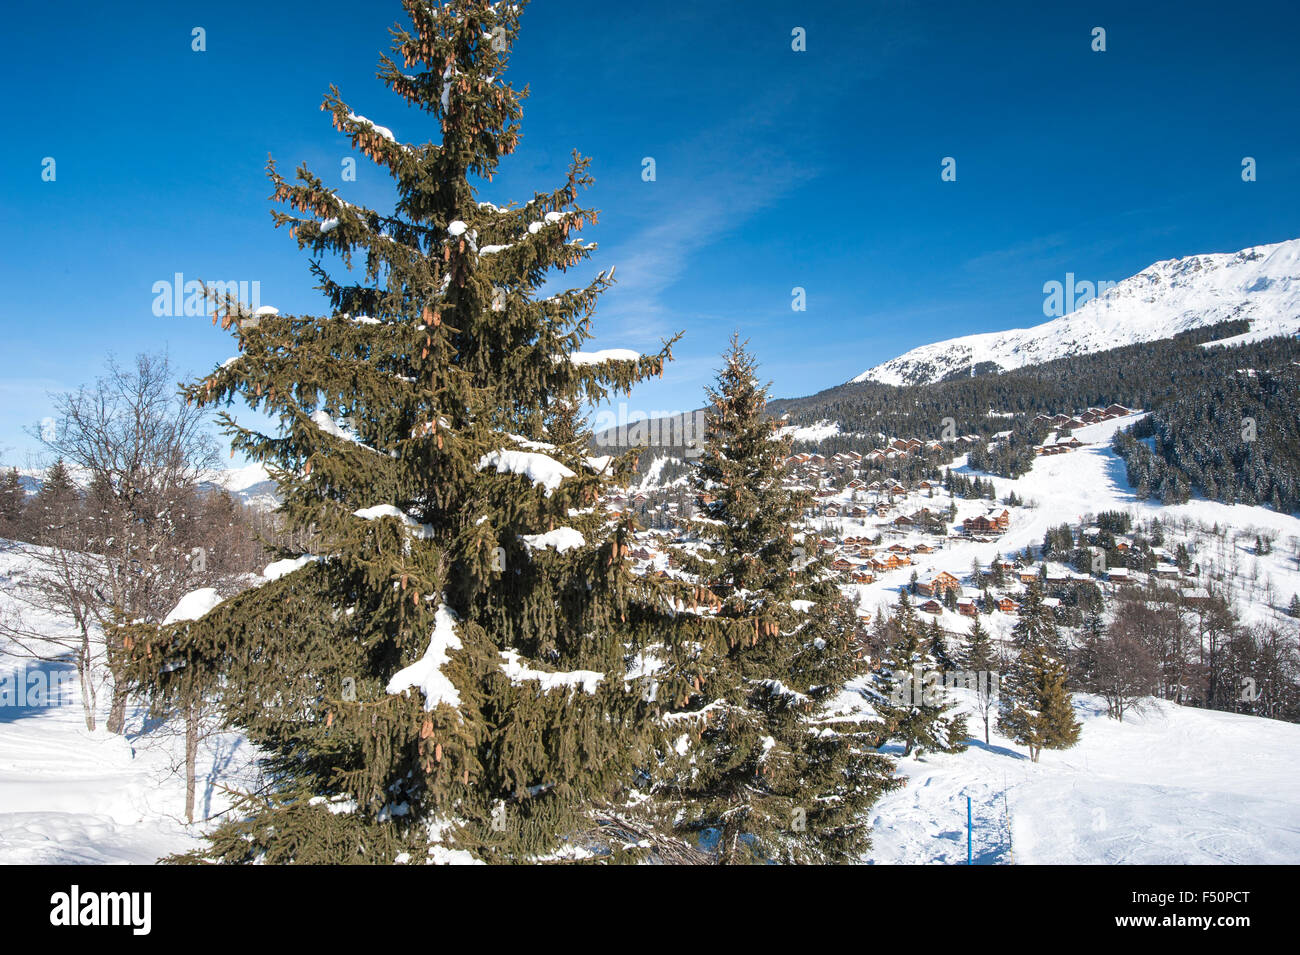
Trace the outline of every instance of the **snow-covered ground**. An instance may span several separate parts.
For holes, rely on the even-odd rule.
[[[0,864],[96,863],[151,863],[165,855],[197,847],[201,825],[187,826],[184,821],[183,738],[170,726],[150,725],[138,706],[129,710],[126,735],[109,734],[103,727],[108,714],[108,690],[98,687],[97,730],[87,731],[78,683],[67,678],[57,705],[51,705],[28,688],[60,682],[54,674],[75,672],[71,662],[38,662],[20,656],[20,648],[0,635],[0,694],[0,748]],[[200,742],[195,818],[210,819],[225,811],[230,802],[220,786],[248,785],[254,778],[251,747],[235,734],[214,734]],[[56,639],[72,633],[65,620],[36,611],[22,599],[35,567],[24,546],[0,540],[0,617]],[[60,647],[48,643],[32,648],[47,656],[59,655]]]
[[[967,795],[971,800],[973,862],[983,864],[1300,864],[1300,725],[1247,716],[1187,708],[1152,699],[1143,713],[1126,715],[1123,723],[1108,719],[1101,699],[1077,694],[1074,707],[1083,727],[1079,743],[1067,751],[1045,751],[1036,765],[1028,759],[1026,750],[992,731],[990,745],[983,744],[982,725],[972,714],[968,728],[980,739],[961,754],[935,754],[899,760],[908,785],[882,799],[873,809],[873,847],[866,860],[877,864],[966,863],[967,853]],[[969,695],[955,690],[969,711]]]
[[[183,823],[184,787],[171,772],[166,755],[155,749],[136,749],[128,737],[86,731],[79,704],[31,708],[12,719],[0,708],[0,864],[91,863],[151,863],[166,854],[189,849],[196,844]]]

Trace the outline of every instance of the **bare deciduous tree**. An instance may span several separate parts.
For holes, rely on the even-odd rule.
[[[72,621],[76,635],[49,636],[12,619],[5,627],[10,637],[33,656],[72,656],[82,674],[83,700],[88,728],[95,726],[96,665],[113,666],[109,648],[123,622],[160,622],[187,590],[214,585],[233,570],[228,554],[211,553],[213,538],[230,525],[220,515],[221,504],[203,491],[204,477],[217,465],[217,446],[207,428],[205,413],[181,400],[173,370],[166,356],[141,355],[129,366],[109,361],[107,373],[92,385],[54,397],[56,427],[32,432],[85,490],[83,494],[30,509],[30,537],[41,546],[28,549],[35,570],[19,598],[41,611]],[[113,673],[107,729],[118,734],[124,729],[126,684]],[[253,559],[252,546],[242,558]]]
[[[1125,712],[1140,710],[1143,699],[1157,692],[1161,682],[1160,647],[1149,627],[1153,619],[1151,612],[1138,600],[1123,600],[1109,627],[1087,640],[1082,649],[1082,684],[1085,689],[1101,696],[1106,700],[1108,716],[1122,722]]]

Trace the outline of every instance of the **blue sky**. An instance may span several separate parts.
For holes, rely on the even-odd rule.
[[[656,4],[536,0],[526,11],[509,78],[528,86],[521,147],[479,198],[505,203],[557,185],[573,147],[592,157],[596,183],[583,202],[602,210],[592,271],[617,264],[619,283],[597,312],[595,347],[653,348],[661,336],[685,329],[673,366],[634,393],[629,406],[645,411],[696,408],[732,330],[748,337],[777,396],[808,395],[929,340],[1043,322],[1043,283],[1064,278],[1119,280],[1160,259],[1300,237],[1300,145],[1294,41],[1300,22],[1294,3],[999,3],[776,3]],[[199,374],[234,353],[230,337],[200,318],[154,316],[152,284],[182,272],[186,278],[260,281],[261,302],[299,313],[321,310],[304,255],[270,225],[264,165],[269,152],[287,172],[302,163],[335,180],[347,145],[317,107],[331,82],[355,110],[413,142],[437,136],[429,119],[384,90],[372,74],[401,8],[396,2],[51,3],[11,5],[3,14],[0,73],[6,104],[0,163],[0,461],[22,465],[35,443],[22,432],[51,411],[47,393],[94,379],[107,356],[166,349],[185,375]],[[389,177],[358,156],[358,182],[338,184],[344,197],[384,207]],[[940,181],[942,157],[957,159],[957,181]],[[1242,157],[1257,159],[1258,181],[1242,182]],[[791,311],[793,287],[806,288],[807,312]],[[191,29],[206,29],[207,51],[191,51]],[[1095,26],[1106,28],[1106,52],[1090,49]],[[807,51],[791,50],[793,28],[806,29]],[[56,159],[56,181],[41,181],[43,158]],[[656,159],[656,182],[640,178],[645,156]]]

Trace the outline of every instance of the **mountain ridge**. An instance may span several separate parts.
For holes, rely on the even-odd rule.
[[[1206,253],[1156,262],[1067,314],[1030,327],[960,336],[921,346],[864,371],[847,383],[875,382],[891,385],[931,384],[958,375],[1006,371],[1051,360],[1173,337],[1181,332],[1233,319],[1249,319],[1251,331],[1230,341],[1237,343],[1300,331],[1300,238],[1226,253]]]

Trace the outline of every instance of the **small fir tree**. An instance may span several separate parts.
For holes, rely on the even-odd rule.
[[[998,725],[999,731],[1029,749],[1031,760],[1037,762],[1042,749],[1065,749],[1077,744],[1082,725],[1075,719],[1068,685],[1064,648],[1049,609],[1043,605],[1040,590],[1032,585],[1022,605],[1013,634],[1016,656],[1001,685]]]
[[[790,454],[789,439],[777,439],[765,410],[766,390],[756,380],[754,360],[734,337],[716,388],[710,390],[703,453],[693,478],[700,513],[687,527],[692,544],[679,555],[690,610],[676,640],[666,647],[658,694],[665,708],[659,764],[653,789],[655,811],[676,831],[697,837],[718,863],[847,861],[858,858],[868,845],[868,810],[880,795],[895,785],[892,760],[878,752],[886,731],[862,692],[849,687],[857,672],[860,625],[855,608],[841,594],[817,555],[815,538],[796,531],[810,498],[783,486],[784,459]]]
[[[998,656],[992,644],[990,636],[977,616],[969,633],[963,661],[964,667],[969,673],[974,674],[977,681],[977,710],[983,722],[985,744],[990,742],[990,715],[996,703],[1000,676],[998,672]]]
[[[902,591],[890,622],[891,638],[881,662],[879,691],[882,713],[890,727],[890,738],[902,740],[904,756],[921,756],[928,752],[962,752],[967,733],[965,716],[954,712],[942,681],[942,672],[931,650],[932,641],[925,625],[918,620],[907,594]]]

